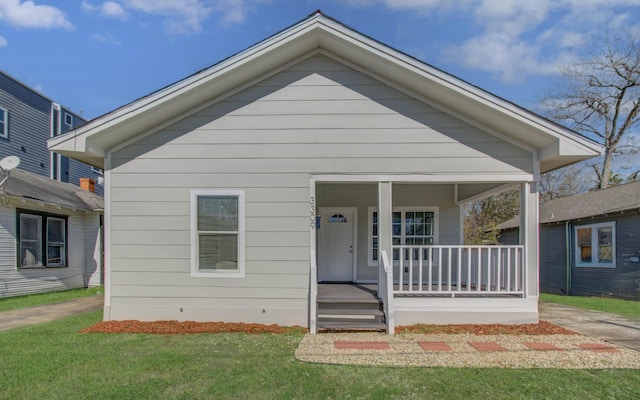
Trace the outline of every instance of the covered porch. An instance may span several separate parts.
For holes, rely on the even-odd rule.
[[[389,177],[385,180],[357,177],[322,177],[311,179],[311,206],[310,330],[314,333],[322,329],[332,329],[329,320],[342,329],[349,329],[348,323],[361,321],[378,322],[389,334],[393,334],[395,325],[422,323],[438,324],[451,323],[529,323],[538,321],[537,298],[537,191],[534,183],[521,177],[479,182],[434,180],[430,177]],[[508,246],[486,245],[465,245],[463,235],[464,203],[519,186],[522,234],[518,245]],[[327,312],[326,297],[322,294],[327,288],[356,283],[355,287],[366,288],[378,303],[379,316],[374,312],[361,312],[366,307],[334,301]]]

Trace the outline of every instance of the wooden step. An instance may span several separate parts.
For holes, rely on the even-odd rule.
[[[319,304],[323,303],[332,304],[339,303],[360,304],[379,304],[380,300],[372,296],[367,298],[352,298],[346,297],[324,296],[318,296],[315,301]]]
[[[346,308],[342,309],[337,308],[335,309],[329,309],[319,308],[317,311],[317,315],[355,315],[378,316],[384,316],[384,312],[377,309],[350,309]]]
[[[317,323],[317,328],[323,330],[365,330],[386,331],[387,328],[385,324],[381,322],[373,320],[354,320],[332,321],[328,321],[319,319]]]

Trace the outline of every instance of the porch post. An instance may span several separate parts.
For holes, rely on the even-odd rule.
[[[379,264],[378,269],[378,295],[382,297],[385,310],[385,314],[387,317],[387,334],[394,334],[393,286],[393,282],[386,282],[393,277],[385,273],[383,262],[382,251],[385,251],[390,261],[393,262],[392,239],[392,182],[378,182],[378,260]],[[387,293],[390,289],[391,293]]]
[[[519,235],[520,244],[524,246],[525,277],[526,279],[525,296],[538,296],[539,278],[539,223],[538,190],[536,182],[522,182],[520,192],[520,228]]]
[[[379,263],[382,263],[380,252],[386,251],[391,260],[392,254],[392,182],[379,182],[378,185],[379,190],[378,207],[378,237],[379,251],[378,257]],[[379,267],[379,273],[378,282],[383,282],[382,278],[380,275],[384,273],[383,269]]]

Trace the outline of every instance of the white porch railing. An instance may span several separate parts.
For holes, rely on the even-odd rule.
[[[386,251],[381,251],[381,259],[382,259],[380,279],[378,285],[378,296],[383,302],[383,306],[387,328],[387,332],[390,336],[394,334],[394,323],[393,290],[393,268],[389,261]]]
[[[448,295],[452,297],[480,295],[490,296],[501,295],[516,295],[525,296],[526,280],[524,265],[524,246],[414,246],[402,245],[393,247],[393,272],[392,279],[395,284],[394,295]]]

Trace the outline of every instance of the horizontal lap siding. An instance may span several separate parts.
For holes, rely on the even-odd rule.
[[[87,241],[94,239],[87,227],[90,221],[84,212],[68,212],[55,208],[31,206],[22,203],[18,206],[23,209],[27,209],[61,215],[68,214],[67,267],[59,268],[16,268],[16,212],[14,207],[0,207],[0,297],[7,297],[84,287],[85,283],[86,266],[88,262],[87,251]]]
[[[229,297],[258,307],[269,299],[291,298],[292,307],[306,310],[308,297],[309,254],[309,176],[315,174],[374,173],[512,173],[531,172],[532,155],[360,73],[322,56],[316,56],[112,153],[111,161],[111,236],[112,304],[140,306],[156,298],[200,298],[200,306],[222,307],[219,299]],[[189,189],[241,189],[245,191],[246,211],[246,277],[241,279],[191,278],[190,273]]]
[[[624,213],[595,218],[588,221],[574,222],[574,225],[580,225],[612,221],[616,222],[615,234],[616,244],[616,268],[572,267],[572,294],[590,296],[609,296],[637,300],[640,296],[640,263],[631,261],[631,257],[638,257],[640,249],[640,216],[634,211],[628,211]]]
[[[567,294],[567,277],[566,228],[565,223],[560,224],[546,225],[542,225],[540,229],[540,291],[546,293],[563,294]]]

